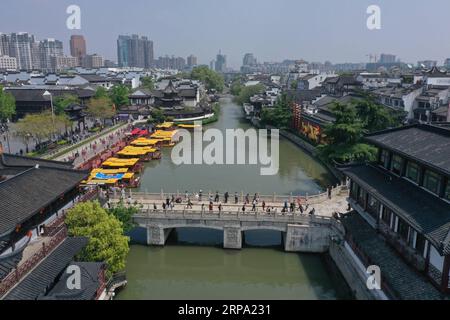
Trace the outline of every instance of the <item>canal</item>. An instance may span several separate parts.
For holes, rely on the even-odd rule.
[[[225,250],[221,248],[223,239],[222,231],[204,229],[180,228],[172,232],[164,248],[145,247],[145,231],[139,228],[133,232],[133,240],[127,263],[127,273],[128,285],[116,295],[116,299],[344,299],[350,297],[347,286],[328,257],[323,255],[287,253],[282,250],[281,233],[272,231],[249,231],[244,233],[244,247],[241,251]],[[162,160],[150,162],[142,175],[140,191],[158,192],[162,189],[169,192],[215,192],[271,194],[275,191],[280,194],[314,194],[323,191],[332,181],[326,169],[311,157],[289,141],[280,138],[280,166],[278,175],[261,177],[259,165],[174,165],[171,160],[171,149],[164,149]],[[232,102],[231,97],[221,98],[221,114],[218,122],[207,126],[221,130],[238,128],[247,129],[251,126],[244,120],[241,108]]]

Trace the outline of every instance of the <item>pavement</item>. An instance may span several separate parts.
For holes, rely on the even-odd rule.
[[[20,154],[21,149],[25,155],[27,146],[22,139],[15,134],[17,123],[9,123],[9,129],[8,136],[6,136],[6,133],[0,133],[0,141],[2,144],[5,151],[12,154]],[[28,142],[28,149],[30,153],[36,146],[38,142],[34,139],[30,139]],[[87,121],[87,126],[92,126],[94,122],[92,121]],[[74,122],[73,126],[73,130],[75,130],[77,126]],[[8,147],[8,139],[9,141],[9,150]]]
[[[115,144],[125,138],[126,134],[129,130],[127,125],[123,125],[112,131],[99,136],[94,140],[81,145],[75,149],[68,152],[60,156],[52,159],[58,161],[69,161],[73,160],[74,167],[76,167],[93,158],[97,155],[108,149]]]
[[[303,212],[308,213],[314,208],[314,215],[321,216],[331,217],[334,212],[344,213],[348,212],[348,205],[347,198],[348,196],[345,192],[334,196],[330,199],[326,199],[319,203],[309,204],[308,209]],[[201,211],[203,203],[206,214],[209,212],[209,200],[204,198],[203,201],[191,200],[193,205],[192,208],[187,208],[187,201],[183,198],[183,202],[180,204],[175,203],[173,209],[174,212],[181,212],[185,210],[190,211]],[[226,212],[237,213],[238,211],[242,212],[243,202],[234,203],[234,197],[232,197],[227,204],[221,201],[222,207],[222,212]],[[153,204],[157,205],[157,210],[162,210],[162,205],[165,201],[160,199],[158,200],[146,199],[142,200],[140,198],[137,205],[143,205],[143,208],[153,210]],[[285,203],[281,201],[276,202],[266,201],[266,210],[270,207],[272,212],[281,213]],[[220,213],[218,208],[219,202],[213,202],[213,211],[210,213]],[[245,205],[245,213],[252,213],[252,203]],[[256,207],[256,212],[263,212],[261,200]],[[120,200],[112,199],[109,201],[113,204],[118,202]],[[300,212],[296,203],[296,213],[299,214]],[[303,208],[306,208],[306,203],[302,201]],[[128,197],[126,194],[125,198],[125,202],[128,202]],[[134,204],[135,200],[131,199],[131,203]],[[172,209],[167,209],[171,211]]]

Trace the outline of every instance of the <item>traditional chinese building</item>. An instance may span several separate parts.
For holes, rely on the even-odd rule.
[[[73,262],[74,258],[87,243],[86,238],[68,238],[63,221],[63,211],[72,206],[79,194],[79,183],[88,176],[88,172],[73,169],[70,163],[51,161],[1,153],[0,148],[0,299],[98,299],[105,288],[105,279],[104,274],[106,267],[103,263],[93,263]],[[67,276],[63,271],[73,265],[77,266],[80,271],[82,289],[68,292],[65,286]]]
[[[377,162],[351,165],[341,169],[350,180],[350,189],[349,204],[358,214],[343,220],[347,230],[347,240],[361,259],[369,264],[383,264],[386,272],[392,271],[392,275],[386,275],[390,280],[391,290],[401,296],[413,298],[436,298],[440,296],[429,287],[430,282],[440,293],[449,293],[450,253],[450,129],[443,126],[427,125],[415,125],[378,132],[367,136],[366,141],[378,148]],[[415,279],[413,283],[405,284],[406,278]],[[362,234],[364,227],[369,231]],[[392,257],[387,260],[383,255]],[[392,276],[397,275],[399,280]]]

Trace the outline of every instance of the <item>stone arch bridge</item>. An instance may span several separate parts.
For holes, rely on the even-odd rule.
[[[346,186],[338,186],[331,191],[331,198],[328,193],[308,197],[302,197],[302,203],[314,208],[316,214],[312,215],[308,212],[300,213],[299,211],[282,213],[284,200],[295,201],[296,197],[291,196],[260,196],[260,203],[264,200],[271,209],[270,214],[259,207],[255,211],[251,211],[251,204],[244,213],[240,210],[243,204],[224,204],[221,211],[217,210],[217,204],[214,203],[214,210],[205,210],[209,205],[203,206],[199,203],[194,203],[193,207],[188,209],[185,202],[178,204],[171,210],[154,209],[154,204],[158,204],[171,194],[155,194],[130,192],[126,202],[130,201],[140,207],[140,212],[133,217],[134,222],[147,230],[147,245],[163,246],[173,229],[186,227],[215,229],[223,231],[223,243],[225,249],[242,249],[242,233],[251,230],[272,230],[281,232],[283,236],[283,243],[286,251],[323,253],[327,251],[332,238],[342,233],[342,227],[338,221],[332,217],[334,212],[345,213],[347,208],[346,198],[348,193]],[[112,204],[119,202],[123,196],[115,195],[109,199]]]

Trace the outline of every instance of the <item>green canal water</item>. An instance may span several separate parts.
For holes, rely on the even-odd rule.
[[[116,299],[317,299],[345,299],[350,297],[347,287],[326,255],[287,253],[282,250],[281,233],[272,231],[249,231],[244,233],[244,248],[239,251],[222,249],[223,233],[216,230],[189,228],[182,228],[173,230],[164,248],[147,247],[141,244],[132,244],[126,268],[128,285],[116,295]],[[311,194],[322,192],[331,181],[327,170],[299,148],[288,141],[280,138],[280,168],[277,176],[261,176],[258,165],[247,166],[233,165],[174,165],[171,160],[171,149],[164,149],[162,159],[148,164],[142,176],[140,191],[159,192],[163,189],[168,192],[184,191],[197,192],[201,189],[205,194],[209,191],[249,193],[271,194],[275,191],[279,194]],[[244,120],[241,108],[232,102],[230,98],[223,98],[221,102],[221,113],[219,122],[208,126],[222,130],[237,128],[246,129],[250,127]],[[145,231],[141,229],[133,231],[134,243],[145,243]]]

